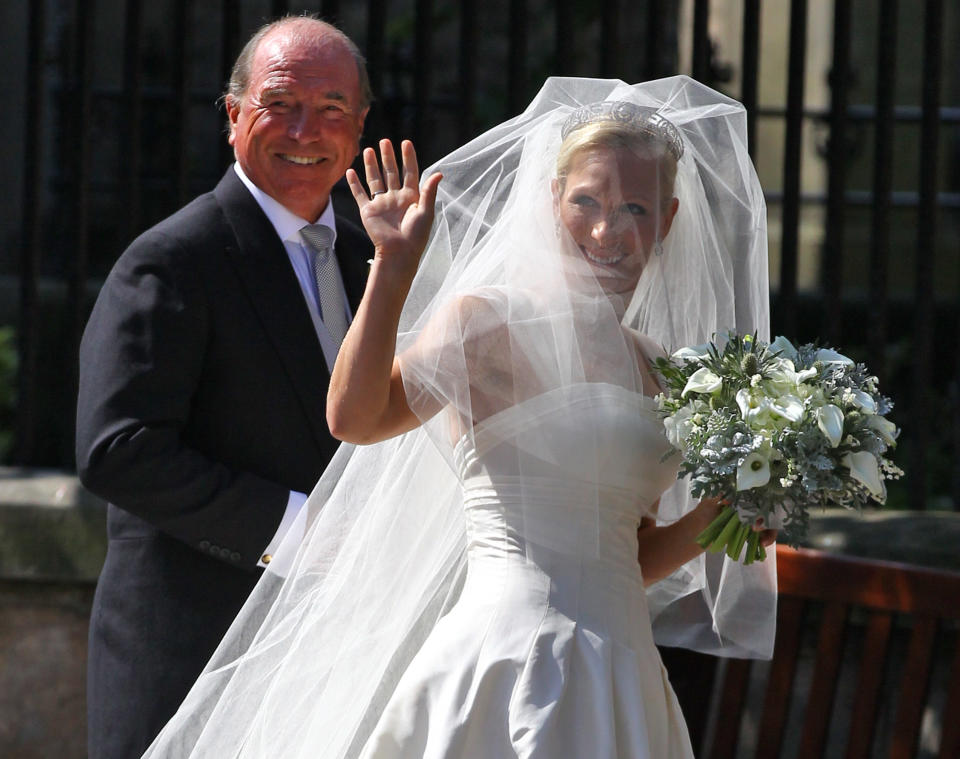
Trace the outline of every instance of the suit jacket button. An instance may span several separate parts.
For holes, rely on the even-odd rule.
[[[230,558],[231,551],[227,548],[221,548],[219,552],[220,557],[225,560]]]
[[[261,562],[264,564],[268,564],[270,563],[272,559],[272,555],[270,554],[264,554],[261,558]]]
[[[219,554],[220,550],[218,546],[211,544],[209,548],[209,552],[210,554],[215,556]]]
[[[235,563],[240,561],[241,557],[239,553],[238,552],[234,552],[230,554],[230,560]]]
[[[210,542],[207,540],[202,540],[199,544],[199,548],[203,551],[208,551],[210,547]]]

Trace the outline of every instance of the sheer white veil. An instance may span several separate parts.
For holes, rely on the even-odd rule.
[[[746,119],[741,105],[685,76],[634,85],[612,80],[550,78],[525,112],[479,136],[423,173],[442,172],[436,222],[401,319],[397,345],[409,404],[425,423],[414,432],[368,447],[341,446],[293,529],[184,703],[145,756],[154,757],[356,756],[406,667],[437,621],[457,598],[466,568],[467,537],[458,474],[462,452],[491,444],[509,419],[519,488],[527,486],[522,474],[567,462],[574,445],[583,486],[580,549],[593,557],[603,551],[591,527],[604,507],[602,493],[612,475],[602,456],[603,422],[579,429],[575,441],[552,438],[536,423],[538,416],[580,401],[586,388],[617,388],[640,413],[658,389],[643,368],[656,352],[704,342],[717,332],[735,329],[768,335],[765,204],[746,147]],[[577,252],[578,239],[559,220],[558,156],[565,124],[579,107],[604,101],[621,101],[658,114],[676,126],[682,146],[672,190],[680,205],[668,234],[642,251],[642,270],[618,283],[616,266],[593,265]],[[773,552],[767,562],[746,568],[731,561],[699,558],[648,590],[658,642],[728,655],[770,657],[776,596]],[[565,550],[569,535],[552,531],[548,504],[530,498],[527,534],[540,544]],[[693,507],[680,481],[660,497],[657,519],[671,522]],[[660,203],[647,210],[659,224]],[[657,492],[640,501],[652,510]]]

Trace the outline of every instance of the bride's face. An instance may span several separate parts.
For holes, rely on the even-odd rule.
[[[554,195],[559,219],[604,289],[610,292],[622,293],[633,289],[658,240],[667,234],[677,207],[677,199],[670,197],[672,188],[665,188],[659,159],[640,155],[627,148],[588,148],[574,156],[564,181],[555,185]]]

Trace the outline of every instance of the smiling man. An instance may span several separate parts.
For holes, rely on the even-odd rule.
[[[120,257],[97,299],[81,345],[77,432],[77,464],[82,483],[108,501],[108,551],[91,614],[88,678],[89,757],[97,759],[139,757],[180,703],[281,542],[337,446],[325,423],[325,393],[340,341],[362,292],[371,245],[359,229],[335,213],[329,193],[356,156],[371,96],[363,60],[354,44],[336,28],[313,18],[290,17],[259,29],[238,57],[224,98],[236,160],[217,187],[138,237]]]

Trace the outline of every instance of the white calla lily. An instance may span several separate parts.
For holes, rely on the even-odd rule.
[[[886,498],[886,488],[880,474],[879,466],[875,456],[867,451],[859,451],[845,454],[841,462],[849,469],[852,477],[862,483],[874,498],[883,503]]]
[[[876,415],[870,415],[866,420],[867,426],[876,432],[887,445],[894,445],[900,432],[896,425],[882,416]]]
[[[685,386],[681,394],[682,397],[686,397],[689,392],[707,393],[711,393],[719,389],[722,385],[722,378],[707,368],[703,367],[695,372],[689,377]]]
[[[853,366],[855,362],[851,359],[830,348],[823,348],[818,351],[814,359],[823,363],[834,363],[846,366]]]
[[[831,403],[816,409],[815,415],[818,426],[830,443],[831,447],[835,448],[839,445],[842,439],[844,417],[842,411],[836,406]]]
[[[766,485],[770,478],[770,471],[769,460],[758,451],[754,451],[749,454],[737,468],[736,479],[736,486],[738,491],[745,490]]]
[[[749,423],[769,413],[770,401],[763,396],[752,392],[748,389],[744,388],[737,392],[735,398],[741,413],[743,419]]]

